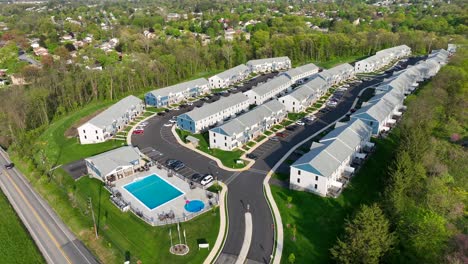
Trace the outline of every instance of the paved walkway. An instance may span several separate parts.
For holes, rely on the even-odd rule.
[[[226,201],[227,186],[223,183],[222,182],[218,182],[218,184],[222,186],[223,188],[220,194],[219,199],[220,224],[219,231],[215,244],[211,250],[210,253],[203,263],[205,264],[209,264],[213,262],[218,255],[218,254],[220,250],[224,244],[225,240],[224,238],[226,234],[228,224],[226,214],[227,214],[225,205]]]
[[[251,243],[252,237],[252,227],[253,229],[252,222],[252,215],[248,212],[246,213],[245,214],[245,228],[244,239],[240,253],[237,259],[236,264],[244,264],[247,258],[247,255],[249,251]]]

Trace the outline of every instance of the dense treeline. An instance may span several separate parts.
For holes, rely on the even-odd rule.
[[[439,4],[424,10],[418,5],[407,7],[395,7],[395,13],[362,3],[352,5],[344,1],[335,4],[313,3],[297,3],[290,9],[286,2],[264,3],[253,3],[213,1],[164,1],[157,2],[147,1],[136,3],[120,1],[110,2],[100,5],[85,5],[80,2],[64,4],[59,1],[49,3],[47,12],[26,12],[23,6],[13,5],[1,6],[0,19],[13,28],[0,36],[8,44],[0,50],[0,66],[16,71],[30,84],[12,89],[0,90],[0,98],[9,98],[0,104],[0,145],[7,146],[14,142],[27,147],[37,132],[55,118],[80,108],[94,101],[116,100],[130,94],[140,95],[149,90],[197,77],[209,75],[245,62],[249,59],[278,56],[289,56],[295,65],[311,62],[321,62],[339,58],[367,56],[378,50],[400,44],[408,44],[416,54],[423,54],[434,48],[445,48],[448,42],[463,43],[464,36],[446,33],[460,33],[466,17],[457,7],[465,11],[466,6]],[[96,41],[104,41],[116,36],[120,41],[115,51],[107,53],[91,45],[79,50],[73,64],[67,64],[67,60],[72,59],[70,53],[70,43],[60,43],[59,36],[65,32],[74,32],[78,41],[91,33]],[[19,47],[31,53],[27,38],[38,38],[40,44],[48,49],[56,58],[44,57],[40,60],[45,67],[38,69],[15,61],[15,55]],[[450,28],[444,33],[427,28],[422,31],[417,27],[408,27],[414,19],[450,12]],[[259,20],[255,25],[249,25],[246,29],[251,35],[249,42],[243,35],[231,42],[223,41],[223,28],[219,18],[228,18],[231,25],[236,25],[238,21]],[[165,14],[175,11],[189,13],[189,20],[165,21]],[[103,30],[99,25],[107,20],[111,12],[116,18],[110,30]],[[328,34],[315,31],[306,26],[305,22],[330,28]],[[203,33],[211,37],[211,44],[202,45],[202,40],[191,33]],[[142,34],[143,30],[153,28],[157,38],[149,39]],[[103,71],[86,70],[84,65],[102,64]],[[67,17],[76,18],[82,16],[83,25],[66,22]],[[297,11],[314,13],[311,17],[293,15]],[[357,16],[364,21],[356,26],[351,23]],[[203,12],[202,17],[195,19],[191,12]],[[327,17],[316,16],[322,11]],[[376,15],[380,9],[382,14]]]
[[[389,166],[391,177],[388,182],[381,204],[386,216],[379,215],[379,208],[374,205],[370,207],[364,206],[351,221],[345,231],[344,242],[340,240],[332,250],[332,254],[338,263],[355,263],[356,258],[373,260],[365,263],[376,263],[383,260],[392,263],[464,263],[468,260],[467,251],[468,236],[466,211],[468,184],[467,174],[468,170],[468,153],[466,147],[468,135],[468,118],[466,111],[468,104],[468,68],[467,51],[463,50],[454,57],[448,66],[444,67],[434,79],[420,91],[418,95],[408,97],[408,110],[395,133],[399,141],[399,147],[396,152],[395,161]],[[365,220],[356,222],[365,215]],[[385,224],[390,221],[390,228]],[[350,232],[360,230],[362,232]]]

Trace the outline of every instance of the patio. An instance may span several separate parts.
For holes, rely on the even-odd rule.
[[[209,210],[218,203],[218,199],[217,195],[201,188],[190,188],[190,181],[185,181],[183,177],[177,177],[173,176],[169,177],[167,171],[163,169],[158,169],[155,165],[147,171],[138,172],[133,175],[115,181],[111,191],[112,192],[111,199],[115,205],[119,207],[122,211],[129,209],[149,224],[155,226],[163,225],[178,222],[186,221]],[[183,192],[182,195],[159,206],[151,210],[132,194],[124,188],[124,186],[137,180],[151,175],[155,174]],[[193,213],[186,211],[184,207],[187,201],[200,200],[204,203],[204,209],[199,212]]]

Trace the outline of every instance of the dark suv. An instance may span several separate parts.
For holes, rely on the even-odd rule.
[[[11,169],[15,166],[14,163],[8,163],[10,164],[6,164],[5,167],[7,169]]]

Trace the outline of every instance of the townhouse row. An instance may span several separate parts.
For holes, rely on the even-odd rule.
[[[272,100],[264,104],[256,107],[250,111],[239,116],[215,128],[209,129],[209,140],[210,148],[216,148],[227,151],[230,151],[243,145],[259,136],[276,124],[280,123],[287,116],[287,112],[283,104],[282,104],[277,100]]]
[[[365,59],[359,61],[355,63],[354,68],[356,73],[366,73],[375,72],[395,61],[409,56],[411,55],[411,50],[408,46],[404,45],[398,46],[386,49],[376,52],[376,54]]]
[[[103,142],[111,138],[125,127],[138,116],[144,112],[145,108],[144,102],[140,99],[132,95],[130,95],[108,108],[77,128],[79,139],[81,144],[94,144]]]
[[[414,91],[419,82],[426,80],[437,74],[441,67],[447,63],[450,54],[444,50],[432,51],[426,60],[399,72],[395,72],[393,76],[387,79],[377,87],[375,96],[362,105],[360,109],[350,116],[350,120],[346,123],[337,123],[334,129],[319,141],[312,143],[309,152],[305,154],[290,166],[290,189],[307,191],[322,196],[337,197],[350,180],[356,170],[362,163],[374,146],[370,141],[371,136],[376,136],[387,131],[398,121],[406,107],[402,104],[406,95]]]

